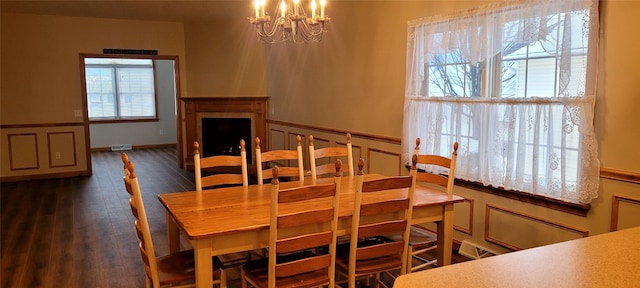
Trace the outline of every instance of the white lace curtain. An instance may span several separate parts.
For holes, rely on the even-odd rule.
[[[576,203],[589,203],[597,196],[600,164],[597,155],[597,144],[593,126],[596,83],[598,29],[598,0],[537,0],[531,1],[513,0],[485,6],[451,15],[438,16],[409,21],[408,29],[407,71],[403,133],[403,155],[407,161],[414,148],[416,138],[421,138],[420,153],[450,156],[454,141],[459,143],[456,177],[508,190],[515,190]],[[528,93],[521,88],[510,94],[496,88],[485,68],[493,65],[499,67],[509,53],[527,46],[552,60],[551,81],[543,85],[528,84]],[[479,95],[454,95],[433,93],[434,87],[429,84],[434,77],[428,65],[439,55],[451,56],[454,52],[470,67],[483,67],[482,88]],[[526,57],[533,59],[537,56],[531,52]],[[466,83],[460,91],[468,89]]]

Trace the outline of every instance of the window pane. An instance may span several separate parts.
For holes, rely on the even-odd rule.
[[[114,78],[113,69],[109,68],[86,68],[85,70],[87,95],[88,112],[89,118],[102,117],[112,117],[116,116],[115,97],[113,81]]]
[[[127,117],[137,116],[148,117],[155,116],[155,101],[154,92],[153,69],[149,68],[117,68],[118,78],[118,82],[120,105],[120,116]]]
[[[521,73],[520,67],[521,61],[502,61],[501,78],[501,94],[500,96],[504,98],[509,97],[517,97],[518,88],[520,85],[521,77]]]
[[[480,97],[481,93],[482,73],[483,65],[480,63],[476,65],[472,65],[463,60],[459,50],[432,56],[427,66],[429,71],[428,96],[444,96],[467,97]]]
[[[526,97],[554,97],[556,88],[556,62],[555,58],[544,58],[542,59],[529,59],[528,64],[527,78]]]
[[[429,66],[429,72],[428,95],[431,96],[446,96],[445,92],[444,81],[442,76],[443,74],[444,66]]]

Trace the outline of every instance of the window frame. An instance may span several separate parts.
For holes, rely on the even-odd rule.
[[[420,123],[425,120],[418,114],[414,113],[421,113],[412,111],[432,111],[428,110],[419,109],[420,105],[413,108],[410,106],[406,106],[415,103],[419,103],[420,99],[424,99],[428,98],[433,99],[428,102],[439,102],[444,103],[448,102],[467,103],[472,103],[493,102],[493,98],[528,98],[532,97],[529,93],[525,94],[519,95],[518,90],[519,86],[515,86],[515,91],[513,96],[503,95],[502,87],[504,84],[502,83],[503,65],[502,63],[506,63],[513,59],[506,58],[502,57],[503,53],[494,54],[494,55],[476,63],[482,63],[481,83],[481,87],[477,90],[481,91],[481,95],[477,96],[459,95],[448,97],[455,97],[456,100],[449,98],[445,95],[439,95],[445,93],[444,88],[433,93],[427,90],[433,87],[446,87],[447,83],[446,76],[450,74],[442,75],[444,74],[439,74],[442,83],[430,85],[432,80],[432,71],[428,68],[435,66],[432,62],[433,56],[427,59],[418,59],[411,56],[412,50],[407,52],[408,56],[408,60],[415,60],[412,62],[408,62],[407,65],[407,90],[405,106],[405,111],[409,111],[410,116],[408,122],[405,119],[405,128],[404,137],[407,138],[407,134],[410,136],[424,134],[423,132],[417,133],[412,130],[407,130],[407,127],[414,127],[412,126],[406,126],[406,123],[410,123],[416,119],[421,119]],[[497,194],[501,196],[511,195],[507,198],[517,199],[520,200],[524,198],[537,199],[533,202],[538,202],[542,199],[549,202],[558,203],[571,207],[577,207],[578,210],[589,210],[590,205],[583,202],[578,203],[568,200],[564,200],[544,195],[538,194],[540,192],[523,192],[527,190],[520,191],[512,190],[509,188],[503,188],[510,182],[506,181],[503,181],[499,183],[491,182],[493,183],[486,183],[476,182],[476,180],[468,180],[456,179],[456,183],[460,182],[464,186],[484,192],[488,192],[492,194]],[[585,56],[584,60],[586,72],[582,75],[584,81],[587,82],[594,80],[593,69],[598,69],[593,65],[595,61],[588,56],[595,56],[597,60],[597,55],[590,53],[584,53],[585,49],[591,50],[592,49],[598,49],[597,45],[592,44],[597,43],[597,39],[591,39],[594,37],[598,38],[597,29],[595,29],[596,33],[589,35],[590,37],[586,43],[587,46],[584,46],[583,50],[571,50],[571,62],[577,56]],[[558,74],[559,60],[556,60],[555,64],[554,75],[548,80],[553,80],[547,83],[553,84],[553,95],[546,95],[549,93],[542,93],[540,97],[533,96],[534,100],[549,97],[551,101],[549,102],[559,105],[564,105],[563,99],[558,100],[553,97],[558,97],[559,86],[561,82]],[[417,19],[419,20],[410,21],[410,26],[408,38],[412,41],[413,35],[413,29],[419,29],[414,27],[420,27],[421,23],[425,23],[423,19]],[[583,153],[584,144],[582,139],[585,139],[583,134],[580,133],[576,135],[578,137],[576,149],[578,149],[577,155]],[[527,61],[539,59],[538,55],[526,53],[523,58]],[[589,93],[588,95],[595,95],[594,87],[590,85],[586,85],[584,92]],[[416,48],[416,55],[422,55],[419,53],[425,53],[426,49],[422,47],[431,44],[426,42],[420,48]],[[457,132],[459,137],[474,139],[472,132],[466,133],[468,134]],[[431,31],[436,33],[430,33],[428,37],[435,37],[427,39],[435,39],[436,35],[438,35],[439,28],[431,28]],[[577,172],[578,181],[580,181],[581,173],[583,173],[582,166],[578,165]],[[433,25],[439,25],[440,21],[445,22],[448,20],[440,20],[443,18],[435,18],[434,16],[435,21],[432,20]],[[405,143],[403,150],[406,158],[410,151],[409,147]],[[454,135],[446,132],[446,130],[435,132],[439,135]],[[508,35],[504,26],[499,29],[501,35]],[[457,90],[463,91],[466,95],[466,91],[471,89],[461,86]],[[560,15],[560,13],[573,13],[574,10],[565,10],[555,15]],[[415,68],[416,66],[424,68],[424,75]],[[471,122],[484,122],[480,125],[487,125],[487,121],[469,121],[470,124],[474,124]],[[458,117],[464,116],[462,110],[458,110]],[[575,87],[569,86],[568,92],[572,92]],[[447,52],[442,52],[439,57],[445,57]],[[419,82],[415,79],[420,77],[423,76],[422,80],[423,82]],[[536,42],[531,42],[523,47],[528,47]],[[469,79],[464,79],[464,83],[471,82]],[[526,68],[527,73],[531,72],[531,68]],[[526,74],[523,74],[525,79],[529,80]],[[558,113],[551,110],[547,113]],[[455,61],[451,63],[461,63],[461,61]],[[548,146],[552,149],[557,146]],[[457,125],[461,124],[458,122],[453,122]],[[543,153],[549,154],[551,150]],[[568,148],[563,146],[563,151]],[[577,161],[580,161],[580,156],[578,156]],[[517,78],[520,74],[514,74]],[[533,174],[534,175],[541,172],[538,171]],[[445,66],[448,62],[441,64]],[[429,130],[429,133],[434,133],[433,131]],[[521,87],[528,87],[524,81],[525,86]],[[501,27],[499,25],[491,27]],[[544,145],[540,147],[545,147],[549,145]],[[596,13],[599,12],[596,7]],[[489,6],[489,5],[482,7],[485,8]],[[423,61],[415,61],[416,60],[425,60]],[[568,95],[564,93],[560,95]],[[583,214],[581,213],[573,213],[576,214]],[[597,23],[597,16],[595,20]],[[416,35],[419,33],[415,31]],[[465,15],[461,16],[465,18]],[[424,33],[421,30],[420,33]],[[445,30],[443,33],[447,33]],[[415,75],[421,75],[419,76],[413,76]],[[541,179],[547,179],[546,177]],[[554,189],[549,191],[555,191]],[[562,41],[558,39],[557,41]],[[440,42],[434,41],[436,43]],[[554,178],[549,178],[550,180]],[[421,85],[417,84],[421,83]],[[438,139],[438,143],[440,143]],[[419,118],[412,118],[417,117]]]
[[[89,117],[89,111],[86,113],[89,124],[106,123],[117,123],[140,122],[155,122],[159,121],[158,111],[157,78],[155,63],[155,58],[143,55],[95,55],[85,54],[80,56],[80,66],[83,98],[86,102],[85,107],[89,108],[89,102],[86,81],[86,67],[107,67],[112,66],[125,67],[129,66],[134,67],[140,67],[140,65],[123,65],[119,64],[115,65],[85,64],[85,59],[97,58],[110,59],[142,59],[151,61],[151,67],[153,75],[153,99],[154,111],[153,116],[123,116],[117,115],[113,117]],[[118,106],[120,95],[115,87],[115,102],[117,114],[121,114]],[[114,78],[118,76],[114,67]],[[114,86],[117,86],[117,81],[114,81]]]

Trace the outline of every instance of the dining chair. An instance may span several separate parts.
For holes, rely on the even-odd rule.
[[[338,248],[336,264],[336,269],[339,275],[347,278],[348,287],[354,288],[356,284],[356,279],[366,278],[368,282],[373,277],[375,287],[387,286],[381,279],[381,273],[398,270],[403,275],[407,265],[408,241],[416,181],[415,157],[414,156],[410,176],[385,177],[377,179],[365,180],[363,171],[364,161],[362,157],[358,162],[358,172],[356,176],[356,188],[349,243],[343,244]],[[383,237],[401,235],[396,242]]]
[[[196,191],[202,191],[203,188],[212,187],[224,187],[232,185],[239,185],[248,186],[248,169],[245,145],[244,139],[240,139],[240,155],[218,155],[201,158],[199,150],[199,143],[194,141],[194,156],[196,187]],[[240,253],[225,255],[221,255],[220,259],[227,268],[241,265],[250,260],[253,254],[259,255],[263,254],[255,251],[250,251],[246,253]],[[202,177],[203,172],[205,173],[209,172],[209,175]],[[238,166],[240,169],[240,174],[237,173]]]
[[[451,158],[444,157],[439,155],[425,154],[419,154],[420,138],[417,138],[415,148],[413,154],[417,156],[417,161],[416,165],[422,164],[424,169],[417,170],[416,175],[416,182],[421,185],[426,184],[427,188],[439,191],[445,192],[450,198],[453,194],[454,178],[457,155],[458,143],[454,143]],[[437,249],[437,234],[420,225],[412,225],[409,240],[409,250],[407,262],[407,273],[418,271],[437,264],[437,259],[433,258],[426,258],[424,253]],[[418,264],[413,266],[414,259]]]
[[[254,287],[268,288],[279,287],[314,287],[325,286],[333,288],[335,284],[335,265],[336,237],[338,221],[338,202],[340,191],[341,174],[340,173],[341,163],[338,159],[335,165],[334,182],[327,184],[310,185],[284,189],[280,189],[279,180],[279,167],[275,166],[272,170],[269,239],[268,258],[249,262],[241,267],[242,288],[246,288],[249,283]]]
[[[170,287],[195,287],[195,262],[193,250],[185,250],[159,257],[156,256],[150,230],[137,175],[136,175],[133,162],[128,159],[127,164],[128,175],[124,176],[125,187],[130,196],[130,206],[135,219],[135,225],[138,238],[140,251],[145,268],[147,288]],[[226,287],[226,273],[222,264],[217,257],[212,257],[213,274],[218,279],[214,279],[213,283],[221,287]],[[122,160],[126,157],[125,153]]]
[[[295,178],[299,181],[304,181],[304,161],[301,143],[301,136],[298,134],[296,138],[297,142],[297,150],[274,150],[262,152],[260,145],[261,143],[259,137],[256,137],[255,141],[256,149],[256,165],[258,184],[263,184],[265,180],[273,179],[272,170],[272,166],[279,165],[279,173],[280,177],[291,177]],[[297,161],[297,167],[289,167],[284,161],[288,162],[292,160]]]
[[[348,172],[350,177],[354,175],[353,162],[353,156],[351,138],[351,134],[347,132],[346,137],[347,141],[345,147],[327,147],[315,149],[313,141],[314,141],[313,135],[309,135],[309,155],[312,180],[314,184],[317,178],[326,175],[334,174],[332,162],[332,158],[340,157],[345,158],[347,165],[343,171],[344,172]],[[321,159],[326,159],[326,164],[317,164],[323,160]]]
[[[248,186],[248,168],[244,139],[240,139],[240,155],[220,155],[205,157],[201,157],[200,152],[200,147],[197,141],[194,142],[194,158],[196,191],[202,191],[203,187],[238,185]],[[203,176],[203,172],[209,175]],[[238,166],[240,170],[238,174]]]

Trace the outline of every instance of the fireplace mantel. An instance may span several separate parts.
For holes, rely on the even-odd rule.
[[[238,115],[243,116],[250,115],[253,120],[252,135],[258,137],[266,143],[266,126],[268,109],[267,105],[269,97],[187,97],[179,99],[184,103],[185,119],[186,158],[184,159],[185,167],[190,170],[193,169],[193,143],[201,138],[200,124],[198,123],[203,115],[224,115],[231,116]],[[245,139],[246,145],[246,149],[254,149],[254,139]]]

